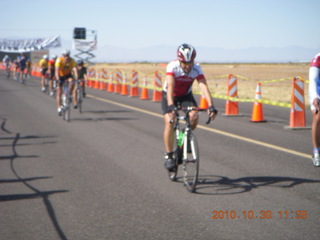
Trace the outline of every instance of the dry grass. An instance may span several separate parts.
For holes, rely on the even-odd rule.
[[[290,103],[291,101],[292,84],[291,79],[296,76],[299,76],[306,80],[308,79],[308,75],[309,63],[294,63],[290,64],[201,64],[204,73],[207,79],[211,92],[220,95],[226,95],[227,89],[227,74],[232,74],[245,77],[245,79],[238,77],[238,97],[241,99],[252,99],[255,97],[255,93],[257,82],[262,82],[261,90],[263,99],[280,102]],[[152,73],[159,71],[165,72],[166,68],[166,64],[145,63],[139,63],[117,64],[99,64],[95,65],[95,68],[103,68],[109,72],[116,71],[116,69],[120,69],[126,73],[128,80],[131,80],[131,71],[134,70],[138,71],[139,75],[139,84],[142,84],[143,77],[147,74],[149,74],[149,84],[153,84],[153,77]],[[286,79],[291,78],[288,80],[268,83],[264,81],[283,79]],[[307,96],[308,83],[305,83],[305,96]],[[198,91],[198,87],[196,83],[194,85],[194,91]]]

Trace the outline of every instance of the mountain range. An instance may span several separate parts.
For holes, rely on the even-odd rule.
[[[256,47],[241,49],[229,49],[205,47],[198,46],[200,47],[196,47],[197,53],[197,62],[218,63],[276,63],[299,62],[310,62],[313,57],[320,51],[320,48],[306,48],[298,46],[276,47]],[[109,63],[116,62],[167,62],[176,58],[176,52],[177,46],[159,45],[150,46],[143,48],[132,49],[124,47],[118,47],[107,45],[102,45],[98,43],[97,50],[91,52],[96,56],[91,60],[94,62],[105,62]],[[62,48],[68,48],[72,50],[72,54],[77,52],[72,49],[72,42],[68,41],[62,39],[62,47],[60,48],[51,49],[49,53],[60,55],[60,52]]]

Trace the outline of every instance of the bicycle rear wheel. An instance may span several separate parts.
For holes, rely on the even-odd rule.
[[[184,144],[183,151],[183,160],[182,158],[183,170],[184,174],[183,175],[183,180],[186,187],[190,192],[195,192],[196,186],[198,181],[199,165],[199,148],[197,139],[193,132],[189,132],[187,138],[189,143],[185,142]]]

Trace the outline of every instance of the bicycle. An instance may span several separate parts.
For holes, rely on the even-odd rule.
[[[69,83],[66,81],[65,81],[62,87],[62,97],[61,95],[62,101],[62,112],[63,120],[70,122],[71,108],[71,104],[69,90]]]
[[[177,180],[178,165],[182,164],[183,176],[183,182],[187,189],[191,192],[195,192],[196,186],[198,181],[199,167],[199,148],[197,139],[190,126],[189,112],[194,110],[201,111],[206,111],[208,110],[196,107],[190,107],[184,108],[179,107],[175,108],[176,116],[176,121],[174,126],[175,140],[173,159],[174,166],[175,166],[173,171],[169,171],[169,178],[172,182]],[[185,128],[181,129],[180,126],[180,120],[185,120]],[[179,112],[177,112],[181,110],[185,112],[185,116],[179,116]],[[208,125],[211,121],[210,116],[206,123]]]

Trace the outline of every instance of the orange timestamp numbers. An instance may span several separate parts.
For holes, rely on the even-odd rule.
[[[307,211],[301,210],[292,211],[286,210],[275,211],[265,210],[256,211],[252,210],[239,211],[231,210],[232,211],[226,210],[227,211],[221,210],[214,210],[216,211],[212,211],[212,216],[211,218],[216,220],[229,219],[307,219],[309,216]]]

